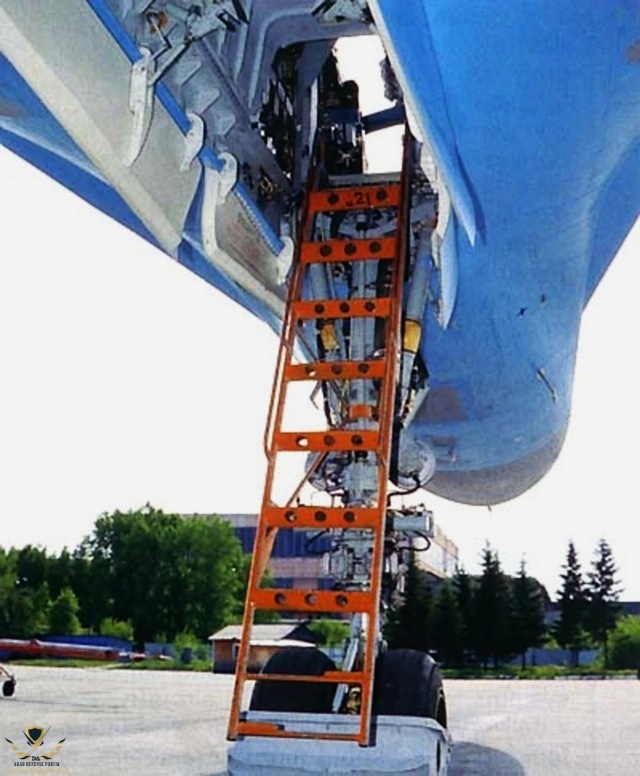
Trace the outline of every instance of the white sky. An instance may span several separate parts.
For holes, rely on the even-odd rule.
[[[0,147],[0,368],[0,546],[39,544],[58,552],[64,545],[75,547],[101,512],[141,507],[147,501],[166,511],[211,513],[258,511],[264,471],[262,437],[277,338],[262,324],[194,275]],[[627,600],[640,600],[640,566],[638,562],[637,441],[640,428],[639,379],[635,358],[640,268],[634,258],[640,246],[640,229],[636,226],[585,313],[574,389],[573,416],[563,452],[549,475],[526,495],[492,510],[454,505],[424,494],[442,529],[457,543],[466,569],[475,572],[485,539],[496,548],[506,571],[514,574],[523,555],[530,571],[555,594],[570,537],[575,541],[583,567],[589,567],[597,540],[604,536],[612,546]]]

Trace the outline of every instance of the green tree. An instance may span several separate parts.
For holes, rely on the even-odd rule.
[[[539,647],[543,642],[545,633],[544,610],[544,598],[541,585],[534,579],[527,576],[525,563],[523,559],[520,566],[519,572],[512,583],[513,608],[511,634],[512,632],[512,645],[515,652],[521,655],[522,668],[526,668],[526,651],[531,647]]]
[[[246,554],[242,556],[239,566],[239,574],[242,581],[242,586],[238,593],[236,611],[237,620],[241,620],[244,609],[252,559],[254,557],[250,554]],[[278,611],[270,610],[255,610],[254,615],[254,624],[273,624],[281,621],[282,617]],[[271,572],[268,567],[261,580],[259,585],[261,589],[272,589],[274,586],[274,580]]]
[[[111,617],[107,617],[101,622],[99,630],[100,635],[111,637],[127,641],[133,641],[134,636],[133,627],[130,621],[126,621],[116,620]]]
[[[452,583],[445,579],[440,585],[436,600],[433,621],[433,645],[437,651],[439,660],[448,666],[462,666],[464,656],[463,633],[463,620],[457,595]]]
[[[169,531],[169,540],[165,550],[164,561],[168,576],[167,595],[164,600],[165,609],[170,615],[165,621],[164,629],[171,638],[176,634],[187,632],[192,633],[204,642],[212,632],[235,620],[237,609],[237,601],[242,584],[240,573],[243,555],[240,542],[227,522],[216,518],[198,517],[186,519],[179,518],[175,528]]]
[[[72,581],[70,585],[78,597],[80,607],[79,616],[83,624],[92,632],[99,633],[101,624],[105,618],[113,616],[114,608],[113,599],[112,571],[110,557],[94,552],[89,536],[80,543],[72,554],[71,565],[71,577]]]
[[[620,587],[617,577],[617,570],[614,562],[612,550],[605,540],[601,539],[598,543],[595,557],[592,563],[592,568],[588,575],[586,591],[588,605],[587,609],[586,626],[594,641],[600,645],[603,651],[605,668],[608,664],[608,636],[615,626],[619,610],[617,603],[620,595]]]
[[[637,669],[640,673],[640,616],[625,616],[618,619],[609,637],[609,655],[610,667],[614,669]]]
[[[51,605],[49,613],[49,626],[52,633],[59,635],[73,635],[81,632],[81,624],[78,617],[79,605],[77,598],[73,590],[65,587]]]
[[[562,581],[562,588],[558,591],[560,616],[553,629],[553,635],[561,647],[571,651],[571,659],[572,665],[577,666],[579,651],[588,644],[588,635],[585,628],[587,609],[587,599],[580,565],[574,543],[570,540],[568,548],[566,560],[561,577]]]
[[[12,625],[10,608],[12,599],[15,593],[17,582],[17,578],[14,559],[13,560],[10,553],[0,547],[0,636],[5,637],[10,637],[15,635]]]
[[[475,643],[476,652],[485,669],[490,658],[495,667],[511,655],[509,626],[512,606],[510,587],[507,577],[502,571],[497,553],[487,544],[482,553],[482,573],[474,601]]]
[[[406,576],[404,592],[398,603],[391,608],[384,629],[385,636],[391,648],[406,648],[427,651],[432,647],[431,633],[433,612],[433,597],[428,575],[417,566],[414,556],[412,554]]]
[[[18,570],[21,551],[13,548],[7,551],[0,549],[0,636],[24,639],[45,633],[48,629],[48,612],[50,604],[50,594],[45,575],[33,575],[31,585],[26,575],[19,576]]]
[[[324,618],[313,620],[309,625],[309,629],[319,637],[319,644],[331,647],[337,647],[342,645],[345,640],[349,636],[350,628],[349,623],[343,620]]]
[[[185,519],[148,506],[136,512],[105,514],[96,521],[93,533],[82,545],[79,559],[84,562],[87,581],[99,579],[103,601],[97,625],[106,617],[132,621],[136,642],[150,641],[161,631],[171,640],[179,633],[190,632],[205,641],[211,633],[234,620],[238,611],[238,601],[242,585],[241,573],[243,561],[241,546],[228,523],[217,518],[199,517]],[[94,597],[84,584],[81,598],[87,592]]]
[[[467,574],[463,567],[459,565],[453,578],[453,587],[455,592],[461,619],[462,663],[464,666],[468,658],[469,654],[474,652],[475,648],[474,631],[475,624],[474,617],[475,580]]]
[[[23,548],[14,551],[16,560],[15,567],[19,585],[24,588],[28,588],[34,590],[40,588],[45,582],[48,583],[51,566],[55,563],[55,559],[48,556],[45,549],[28,545]]]
[[[58,557],[52,556],[48,557],[47,572],[47,579],[51,592],[53,598],[57,597],[63,588],[69,587],[75,590],[76,586],[76,580],[74,574],[74,559],[72,554],[65,547]]]

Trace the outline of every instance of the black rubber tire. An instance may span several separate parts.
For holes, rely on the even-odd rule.
[[[404,649],[398,649],[380,653],[376,663],[373,702],[373,715],[411,716],[435,719],[446,729],[447,725],[446,701],[440,671],[434,660],[427,654],[416,650]]]
[[[10,697],[14,694],[15,688],[16,683],[14,679],[8,679],[3,683],[2,688],[2,693],[4,697]]]
[[[331,683],[321,683],[269,681],[257,681],[253,691],[249,709],[260,711],[319,713],[331,713],[336,684]],[[327,671],[337,670],[335,664],[327,655],[315,648],[289,647],[280,650],[271,656],[262,669],[261,673],[321,676]]]

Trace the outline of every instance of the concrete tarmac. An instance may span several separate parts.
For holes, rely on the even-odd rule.
[[[7,772],[64,773],[93,776],[100,774],[132,774],[220,776],[226,773],[226,727],[233,677],[201,673],[122,670],[15,667],[19,683],[14,698],[0,700],[0,776]],[[455,749],[449,776],[636,776],[640,771],[640,681],[630,681],[471,681],[449,680],[445,685]],[[4,739],[9,738],[22,753],[28,749],[23,729],[36,725],[50,728],[42,751],[50,751],[63,737],[65,741],[57,756],[58,768],[14,766],[15,756]]]

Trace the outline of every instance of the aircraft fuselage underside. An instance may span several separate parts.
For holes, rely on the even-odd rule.
[[[402,454],[436,470],[426,487],[452,500],[482,505],[516,497],[544,475],[559,452],[568,423],[575,356],[581,312],[638,214],[640,145],[640,19],[635,1],[586,0],[577,8],[533,0],[453,4],[448,0],[194,0],[70,0],[44,13],[41,4],[0,0],[0,142],[155,244],[277,329],[283,313],[286,287],[316,130],[329,131],[336,175],[363,175],[357,152],[367,131],[406,118],[420,149],[415,164],[423,190],[413,196],[404,317],[414,351],[404,361]],[[378,75],[396,106],[386,117],[361,117],[355,84],[341,80],[331,52],[338,38],[378,34],[388,58]],[[347,241],[362,232],[384,241],[386,216],[382,208],[365,224],[354,215],[328,217],[320,226],[331,240]],[[354,278],[317,272],[318,294],[341,284],[352,293]],[[360,286],[381,281],[362,276]],[[374,330],[362,335],[375,345]]]

